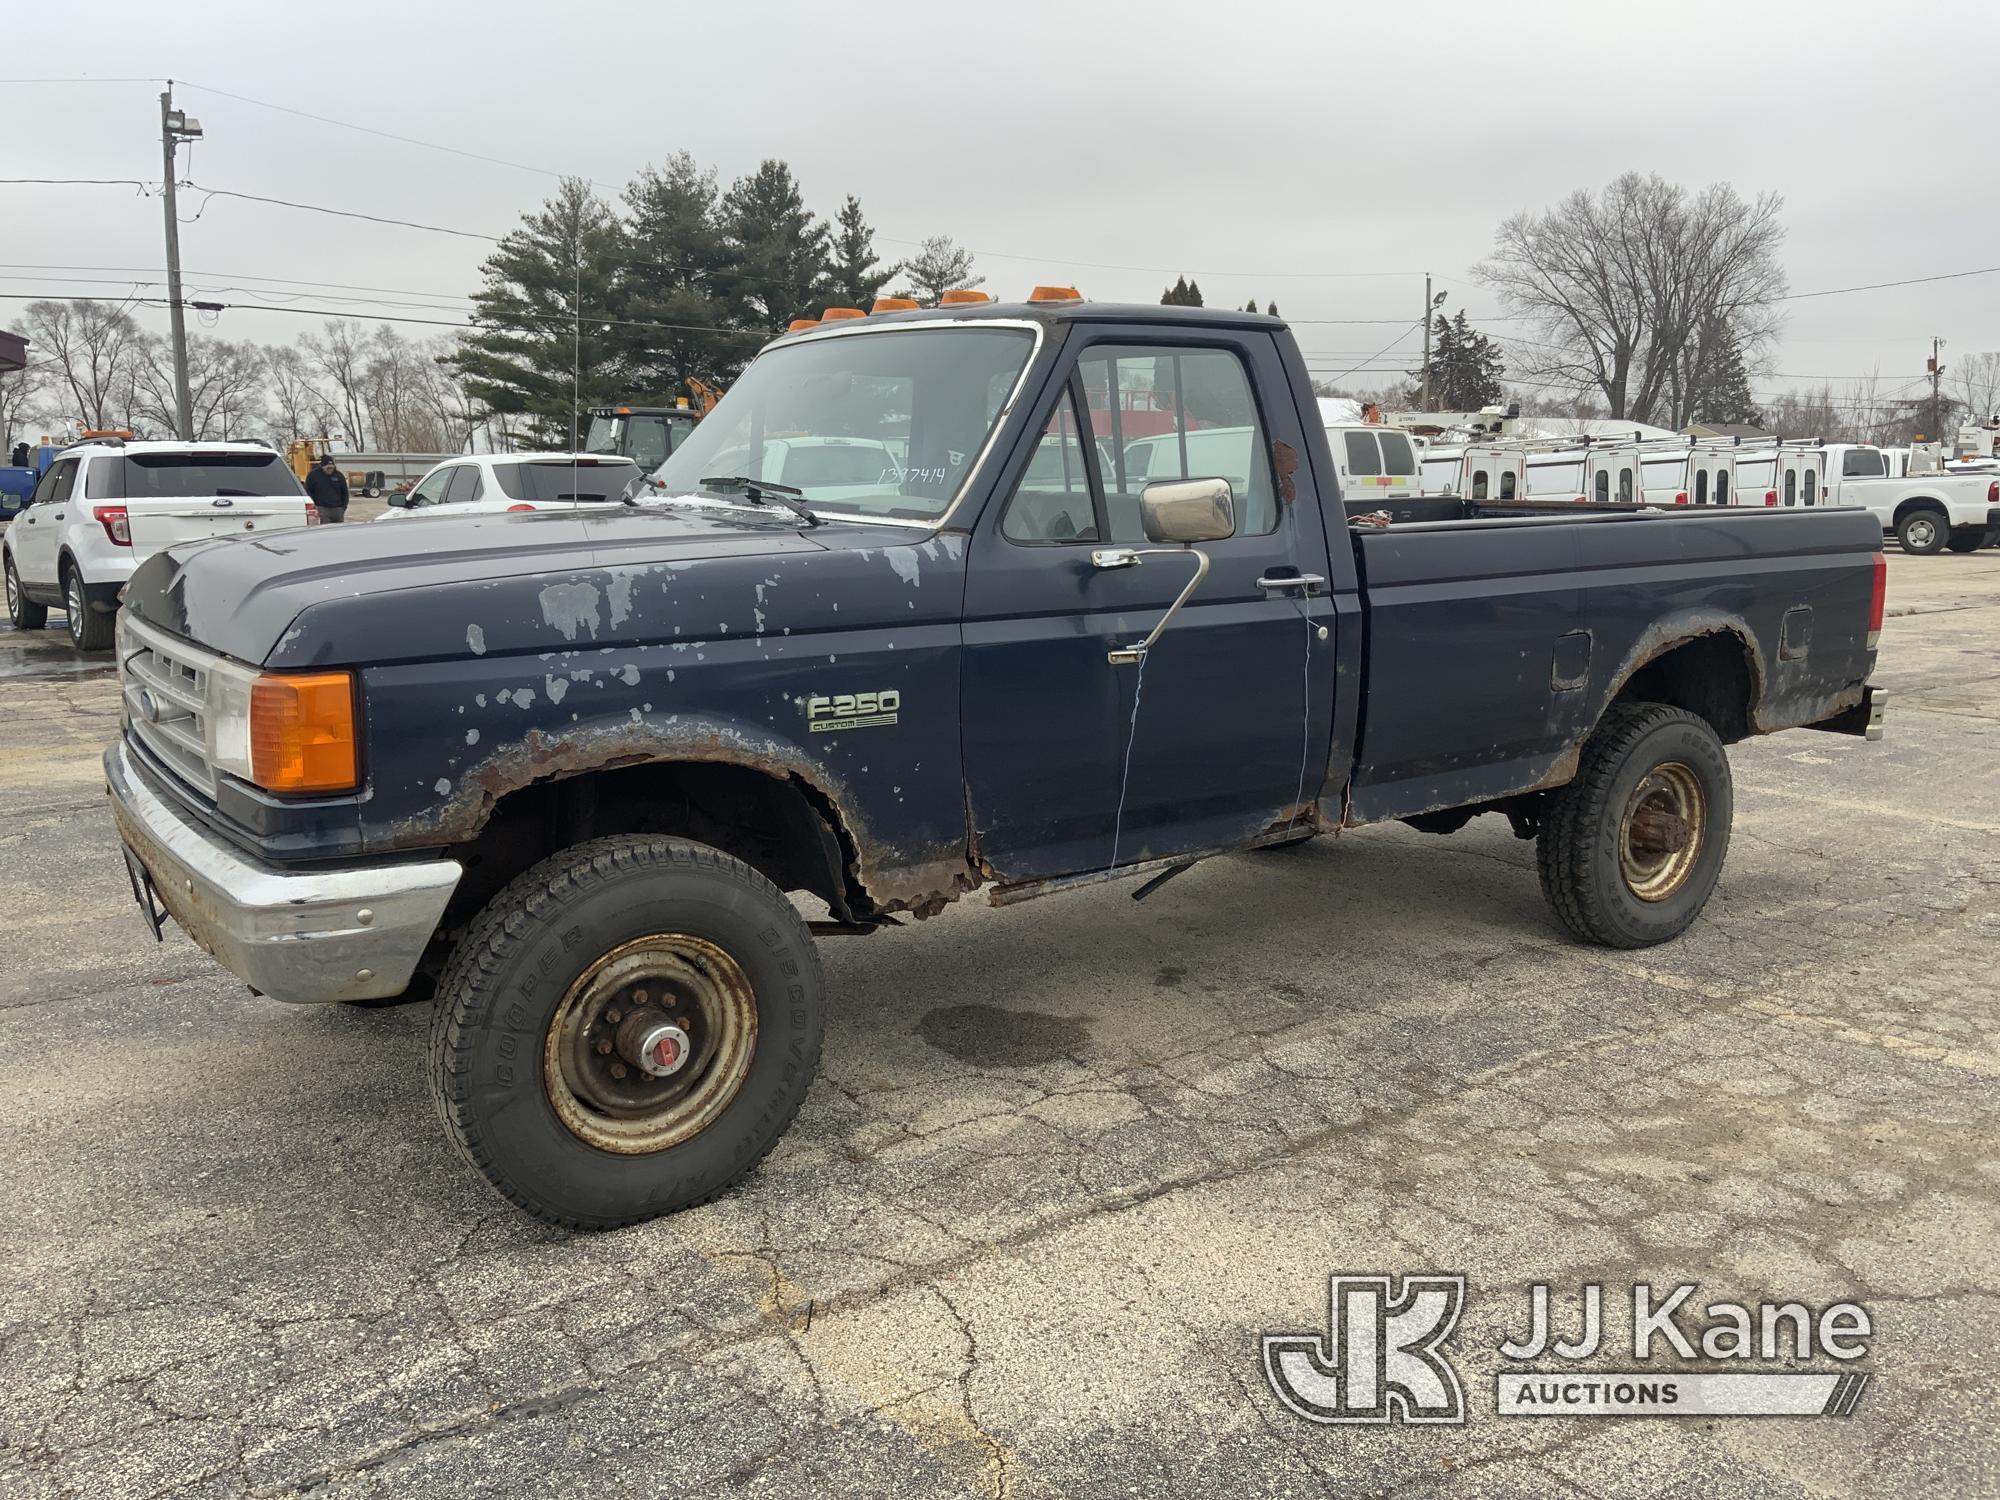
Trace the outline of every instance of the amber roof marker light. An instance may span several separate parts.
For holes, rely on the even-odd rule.
[[[825,323],[863,318],[868,315],[860,308],[848,307],[829,307],[824,310],[820,322]]]
[[[921,305],[915,298],[895,296],[879,296],[872,302],[870,313],[882,313],[895,311],[918,310]]]
[[[1071,302],[1084,300],[1079,290],[1073,286],[1053,285],[1037,285],[1030,294],[1027,300],[1032,303],[1047,302]]]
[[[986,292],[965,288],[946,290],[940,295],[938,303],[939,307],[990,303],[995,299]]]

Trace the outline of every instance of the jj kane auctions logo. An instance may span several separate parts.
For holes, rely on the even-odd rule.
[[[1728,1368],[1731,1364],[1824,1359],[1845,1363],[1865,1358],[1873,1325],[1865,1308],[1844,1301],[1817,1311],[1803,1303],[1708,1303],[1694,1322],[1696,1284],[1681,1284],[1662,1294],[1643,1281],[1631,1287],[1631,1358],[1638,1363],[1663,1355],[1721,1366],[1713,1369],[1578,1369],[1605,1349],[1604,1287],[1593,1282],[1580,1288],[1575,1338],[1556,1332],[1548,1284],[1530,1287],[1526,1331],[1499,1344],[1496,1352],[1511,1365],[1496,1375],[1496,1413],[1505,1416],[1651,1415],[1850,1415],[1869,1375],[1845,1369],[1763,1371]],[[1281,1403],[1307,1421],[1326,1424],[1368,1423],[1463,1424],[1468,1413],[1464,1390],[1449,1353],[1466,1298],[1466,1278],[1459,1274],[1427,1273],[1401,1277],[1373,1273],[1330,1276],[1326,1333],[1265,1334],[1261,1343],[1266,1380]]]

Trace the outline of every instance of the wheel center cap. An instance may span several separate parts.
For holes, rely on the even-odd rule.
[[[637,1044],[637,1064],[644,1072],[656,1077],[670,1076],[684,1066],[691,1052],[691,1044],[687,1033],[678,1026],[670,1024],[660,1024],[646,1030]]]

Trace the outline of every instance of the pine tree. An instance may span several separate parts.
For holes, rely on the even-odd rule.
[[[1471,326],[1462,308],[1452,319],[1440,314],[1435,319],[1430,384],[1432,409],[1448,411],[1475,411],[1501,401],[1504,361],[1497,344]]]
[[[901,267],[894,265],[883,266],[875,253],[872,229],[865,220],[857,197],[849,194],[837,217],[831,241],[829,280],[831,295],[843,305],[867,308]]]
[[[563,179],[557,193],[501,241],[481,267],[484,283],[473,296],[477,326],[451,358],[469,393],[499,415],[527,417],[537,441],[552,446],[575,446],[578,411],[619,396],[619,348],[603,322],[616,304],[615,268],[625,255],[623,231],[615,214],[581,179]]]
[[[1184,276],[1179,276],[1173,286],[1165,290],[1160,300],[1162,305],[1171,306],[1183,306],[1200,305],[1189,300],[1190,294],[1189,284]]]
[[[1688,410],[1690,422],[1760,425],[1762,419],[1750,389],[1749,375],[1742,356],[1740,342],[1726,323],[1716,322],[1704,329],[1699,345]]]
[[[1195,280],[1190,279],[1187,284],[1187,292],[1188,300],[1184,305],[1200,307],[1205,305],[1198,284]]]
[[[1260,310],[1253,296],[1245,305],[1244,311],[1255,314]]]
[[[1267,315],[1275,317],[1279,315],[1279,310],[1277,305],[1273,299],[1267,305],[1265,310]]]
[[[805,209],[799,188],[786,162],[766,158],[755,171],[734,182],[720,203],[720,222],[737,263],[731,269],[737,311],[744,328],[766,334],[780,332],[791,319],[815,315],[829,301],[829,230]]]
[[[619,321],[612,332],[628,377],[625,398],[652,404],[668,404],[686,393],[689,376],[724,384],[735,375],[760,341],[733,328],[731,301],[733,257],[718,224],[719,193],[713,170],[702,171],[688,154],[681,151],[659,168],[645,167],[623,193],[629,216],[626,259],[617,274]]]
[[[900,294],[912,297],[925,307],[936,306],[943,292],[948,290],[977,288],[984,283],[984,278],[973,274],[973,256],[948,236],[934,236],[924,240],[918,254],[900,268],[907,282]]]

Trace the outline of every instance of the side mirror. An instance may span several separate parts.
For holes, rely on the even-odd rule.
[[[1148,539],[1156,543],[1193,544],[1230,538],[1236,530],[1232,489],[1226,478],[1201,478],[1152,483],[1145,486],[1140,496],[1141,520]]]
[[[408,508],[410,504],[410,492],[392,492],[386,496],[386,504],[393,508]]]

